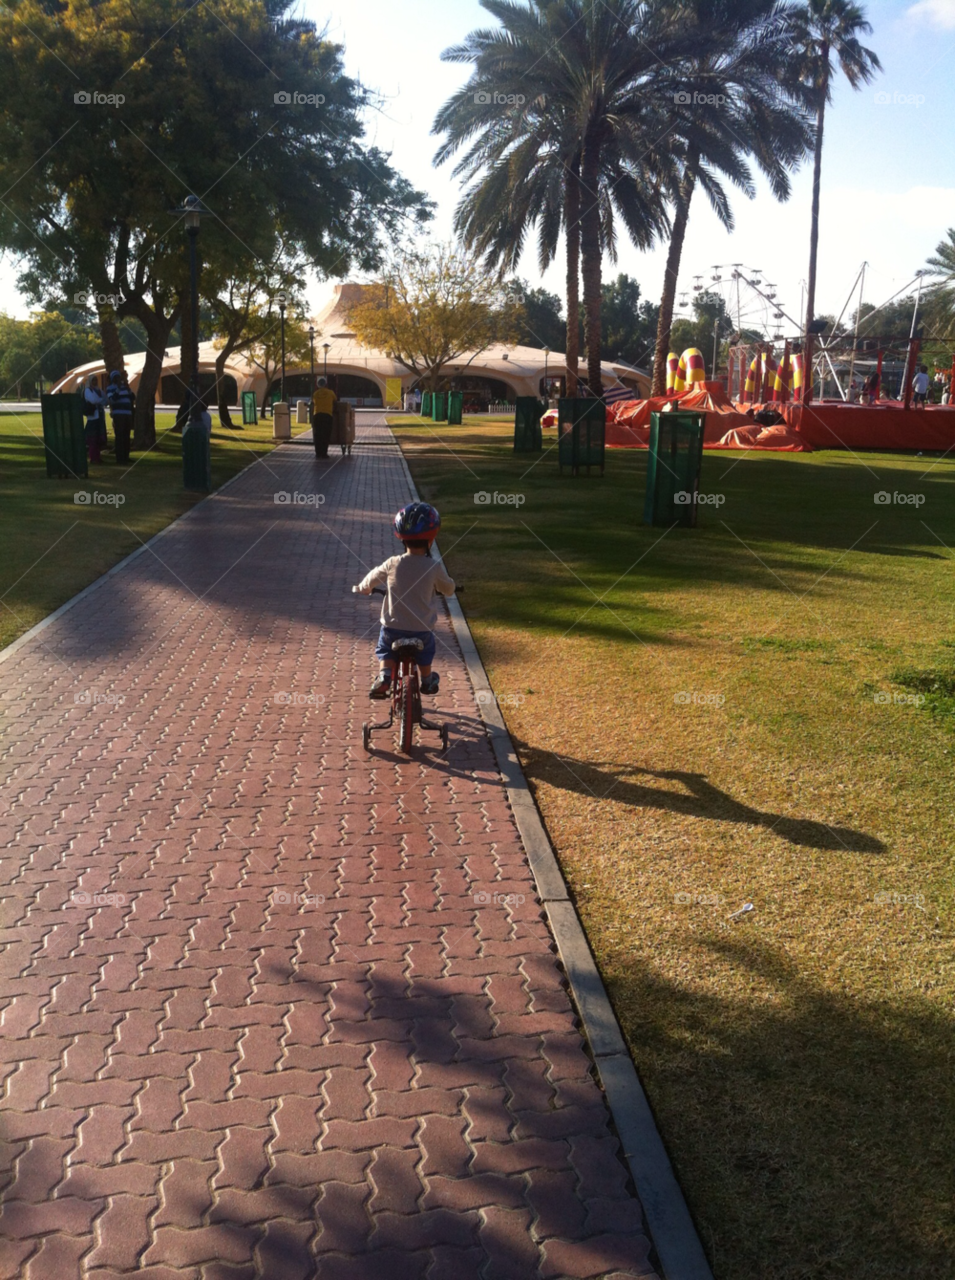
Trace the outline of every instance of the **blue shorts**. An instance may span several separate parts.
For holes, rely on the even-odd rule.
[[[390,646],[394,640],[404,637],[418,638],[424,642],[424,647],[420,652],[417,660],[419,665],[430,666],[435,656],[436,644],[433,632],[427,631],[414,631],[389,628],[382,626],[375,652],[379,660],[394,659],[395,656]]]

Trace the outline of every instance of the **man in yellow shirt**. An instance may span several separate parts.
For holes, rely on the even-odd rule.
[[[325,377],[320,377],[312,399],[312,431],[316,457],[327,458],[333,423],[333,411],[337,398],[335,394],[328,386]]]

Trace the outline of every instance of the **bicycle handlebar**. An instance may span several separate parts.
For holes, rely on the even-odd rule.
[[[378,595],[385,596],[386,594],[385,589],[378,587],[373,587],[370,591],[370,595]],[[458,594],[464,591],[464,585],[458,584],[455,588],[455,594]],[[352,590],[352,594],[360,594],[357,587],[353,585]]]

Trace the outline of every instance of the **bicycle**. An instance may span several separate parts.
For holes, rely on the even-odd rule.
[[[371,733],[391,728],[397,723],[398,729],[396,744],[401,752],[409,755],[413,746],[415,724],[423,730],[434,731],[440,734],[443,750],[447,752],[449,737],[447,723],[439,724],[428,720],[423,716],[418,669],[418,655],[424,647],[424,641],[415,637],[404,637],[395,640],[391,646],[396,663],[392,679],[391,701],[388,719],[380,722],[364,722],[362,726],[362,743],[366,751],[371,751]],[[383,596],[387,593],[382,588],[374,587],[370,594]],[[455,590],[459,592],[463,589],[458,585]],[[353,593],[358,594],[354,587]]]

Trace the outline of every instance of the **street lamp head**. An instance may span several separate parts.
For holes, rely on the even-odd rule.
[[[323,349],[327,352],[330,348],[330,344],[326,342],[327,343],[323,343]]]
[[[191,194],[185,197],[182,207],[183,219],[187,232],[198,233],[201,214],[204,210],[199,197]]]
[[[308,331],[310,342],[314,341],[315,334],[315,330],[313,326],[309,326]]]

